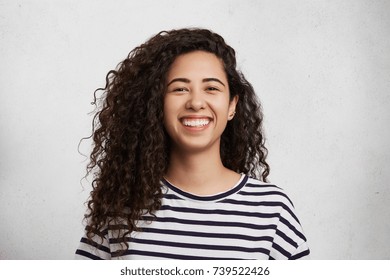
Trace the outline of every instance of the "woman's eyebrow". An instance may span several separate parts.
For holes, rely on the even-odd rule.
[[[166,85],[168,86],[173,83],[175,82],[179,82],[190,83],[190,80],[186,78],[176,78],[172,80]]]
[[[221,84],[225,87],[225,84],[220,80],[216,78],[206,78],[201,81],[203,82],[208,82],[213,81],[217,82]]]
[[[185,78],[176,78],[172,80],[166,85],[168,86],[173,83],[175,82],[179,82],[190,83],[191,81],[189,79]],[[225,84],[220,80],[216,78],[206,78],[201,81],[203,82],[208,82],[213,81],[217,82],[221,84],[225,87]]]

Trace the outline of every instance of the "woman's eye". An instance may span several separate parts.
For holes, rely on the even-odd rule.
[[[207,90],[210,91],[219,91],[219,89],[214,87],[208,87]]]
[[[188,90],[185,88],[177,88],[172,91],[179,92],[184,92]]]

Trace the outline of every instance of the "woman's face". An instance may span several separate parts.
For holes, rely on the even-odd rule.
[[[231,119],[234,113],[238,98],[237,96],[230,101],[230,93],[226,74],[223,67],[222,61],[214,54],[202,51],[195,51],[177,57],[171,66],[167,74],[167,87],[164,99],[164,125],[168,134],[172,141],[172,150],[177,150],[181,152],[196,152],[212,148],[219,149],[220,143],[220,138],[226,126],[227,121]]]

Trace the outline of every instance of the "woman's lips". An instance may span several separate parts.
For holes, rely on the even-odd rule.
[[[199,129],[207,127],[212,120],[212,118],[204,116],[187,116],[180,118],[180,122],[187,128],[190,128]]]
[[[193,119],[195,118],[186,119],[188,118],[183,118],[181,121],[184,126],[193,127],[203,127],[209,124],[210,123],[210,119],[206,118],[199,118]]]

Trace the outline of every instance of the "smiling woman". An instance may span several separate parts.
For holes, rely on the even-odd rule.
[[[97,259],[296,259],[306,257],[309,253],[307,243],[292,203],[282,189],[266,182],[270,167],[266,161],[267,150],[264,142],[261,106],[251,85],[236,68],[235,52],[220,35],[204,29],[181,29],[160,33],[132,51],[117,69],[108,72],[106,85],[94,120],[93,133],[94,146],[87,170],[95,175],[88,207],[86,232],[76,252],[76,258]]]

